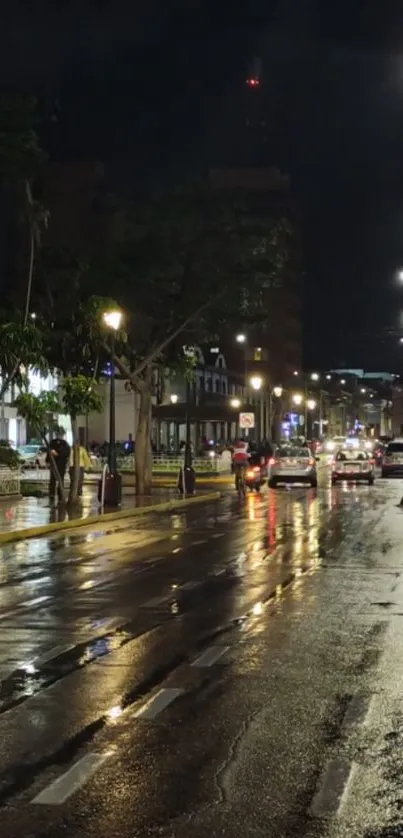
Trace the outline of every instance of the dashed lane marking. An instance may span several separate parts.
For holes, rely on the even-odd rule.
[[[196,660],[192,662],[191,667],[203,668],[210,667],[215,663],[227,652],[230,647],[228,646],[211,646],[202,653]]]
[[[201,583],[200,581],[189,581],[184,584],[180,586],[179,590],[182,591],[190,591],[200,587]]]
[[[173,688],[162,688],[139,709],[135,712],[134,716],[137,718],[149,719],[153,719],[183,693],[183,689]]]
[[[153,598],[142,604],[142,607],[146,607],[147,608],[151,607],[156,607],[158,606],[166,603],[168,599],[168,594],[164,594]]]
[[[316,817],[338,816],[345,805],[351,783],[356,772],[357,767],[355,763],[350,764],[338,759],[332,759],[328,763],[311,805],[311,814]]]
[[[191,546],[197,546],[208,543],[207,542],[207,539],[203,539],[199,540],[193,541]]]
[[[63,804],[67,799],[90,779],[111,754],[107,752],[103,754],[90,753],[76,763],[65,773],[52,783],[36,796],[32,802],[36,804],[52,806]]]

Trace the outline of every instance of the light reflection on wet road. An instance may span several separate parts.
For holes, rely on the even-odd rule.
[[[216,504],[165,517],[146,518],[117,533],[85,533],[9,545],[0,551],[0,803],[7,835],[131,836],[280,835],[322,835],[329,817],[340,831],[338,808],[347,785],[335,771],[326,782],[326,767],[335,759],[344,760],[348,779],[353,756],[340,755],[346,745],[345,718],[357,695],[370,699],[375,689],[370,680],[381,654],[388,601],[398,610],[401,567],[399,485],[379,480],[375,487],[330,487],[324,471],[318,491],[297,487],[248,496],[243,502],[229,495]],[[347,835],[365,835],[352,814]]]

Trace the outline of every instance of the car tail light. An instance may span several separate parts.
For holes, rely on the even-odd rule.
[[[255,466],[253,469],[254,474],[255,473],[259,473],[260,471],[260,470],[259,466]]]
[[[370,459],[369,462],[370,465],[375,465],[375,459]]]
[[[259,468],[252,468],[254,469],[249,469],[247,472],[247,478],[252,479],[256,477],[256,473],[260,471]]]

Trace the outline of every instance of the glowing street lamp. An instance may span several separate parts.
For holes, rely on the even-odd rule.
[[[236,335],[236,342],[240,344],[245,344],[247,339],[245,334],[244,333],[240,333]]]
[[[103,317],[103,321],[106,327],[116,333],[119,329],[122,321],[122,312],[118,310],[113,310],[104,312]]]
[[[311,375],[311,380],[314,381],[318,381],[320,376],[319,375],[318,373],[314,372]]]
[[[255,375],[257,376],[252,376],[250,379],[250,384],[253,390],[257,391],[261,389],[263,382],[263,380],[261,376]]]
[[[398,270],[397,275],[398,280],[403,283],[403,269],[399,269],[401,270]]]
[[[230,401],[230,406],[235,409],[239,409],[241,405],[241,403],[240,399],[236,398],[232,398]]]
[[[342,384],[340,385],[344,385],[346,384],[346,380],[345,379],[341,379],[340,383]]]
[[[275,386],[273,389],[273,393],[276,398],[281,398],[283,392],[283,388],[280,386]]]
[[[292,399],[295,405],[299,406],[302,404],[303,400],[303,395],[299,393],[294,393],[292,397]]]
[[[299,374],[298,370],[294,370],[293,375],[297,377]]]
[[[316,406],[316,401],[313,399],[308,399],[306,403],[308,410],[314,410]]]
[[[111,333],[111,367],[110,382],[109,425],[108,465],[110,474],[106,486],[108,490],[105,490],[104,501],[107,505],[114,506],[118,506],[121,501],[121,478],[117,471],[116,440],[115,409],[115,365],[114,365],[116,332],[120,329],[123,316],[122,312],[118,310],[111,310],[103,313],[102,317],[104,325]]]
[[[170,400],[172,404],[177,404],[178,400],[178,395],[176,394],[171,394],[170,396]]]
[[[366,392],[366,388],[361,388],[360,392],[362,393],[360,394],[365,394]]]

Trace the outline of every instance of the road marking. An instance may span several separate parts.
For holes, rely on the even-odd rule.
[[[163,594],[158,597],[155,597],[151,599],[145,603],[142,604],[142,607],[155,607],[167,602],[168,597],[167,594]]]
[[[42,596],[21,603],[15,606],[14,608],[0,614],[0,620],[3,620],[9,617],[15,616],[19,614],[20,612],[43,603],[52,598],[49,596]]]
[[[45,664],[49,662],[74,648],[70,643],[69,645],[62,645],[56,646],[52,648],[35,659],[33,661],[34,665],[37,667]]]
[[[342,732],[348,731],[353,725],[357,724],[362,720],[368,709],[368,697],[358,694],[351,699],[342,724]]]
[[[90,753],[76,763],[65,773],[52,783],[33,799],[32,803],[43,805],[61,805],[75,792],[89,780],[110,755],[110,753],[100,754],[94,753]]]
[[[188,582],[181,586],[180,587],[180,591],[188,591],[193,590],[200,586],[201,585],[201,581],[188,581]]]
[[[213,540],[214,539],[218,539],[224,537],[225,534],[223,533],[216,533],[212,535]]]
[[[349,786],[353,778],[353,767],[356,771],[355,762],[351,765],[338,759],[335,759],[328,762],[320,784],[315,794],[310,808],[311,814],[315,817],[324,817],[332,815],[339,815],[341,809],[345,804]]]
[[[136,718],[140,718],[153,719],[170,704],[183,693],[183,689],[173,688],[161,688],[156,695],[151,698],[138,710],[134,714]]]
[[[200,655],[196,660],[192,662],[191,666],[201,668],[210,667],[226,653],[230,647],[228,646],[211,646]]]
[[[195,541],[193,541],[191,546],[196,546],[200,545],[205,544],[207,543],[207,539],[203,539]]]
[[[344,788],[336,814],[338,818],[343,814],[343,810],[347,804],[351,788],[357,773],[359,769],[359,764],[352,762],[350,771],[346,782]]]
[[[367,727],[369,726],[371,722],[375,704],[377,696],[377,694],[374,694],[371,699],[369,703],[366,715],[363,721],[363,727]]]

